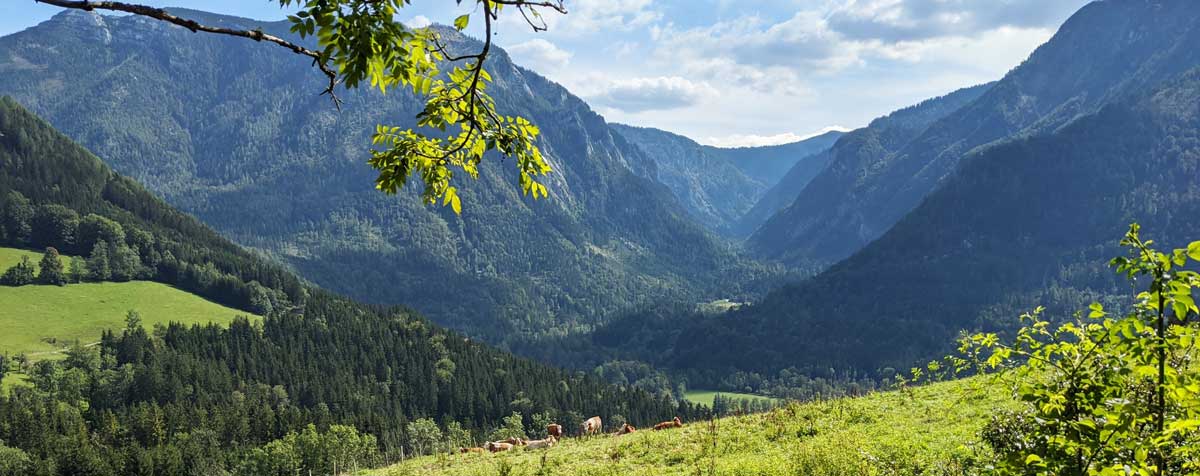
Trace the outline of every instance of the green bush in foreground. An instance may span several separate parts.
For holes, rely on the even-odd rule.
[[[1001,372],[1015,378],[1016,396],[1025,404],[1023,410],[994,417],[981,436],[997,452],[996,473],[1028,475],[1143,475],[1196,474],[1200,467],[1200,375],[1192,363],[1199,334],[1194,320],[1199,312],[1191,291],[1200,285],[1200,274],[1184,268],[1190,261],[1200,261],[1200,240],[1168,254],[1151,249],[1152,241],[1141,239],[1138,225],[1134,224],[1120,244],[1129,250],[1129,256],[1114,258],[1112,265],[1135,284],[1147,286],[1137,296],[1129,313],[1116,317],[1095,302],[1084,317],[1081,312],[1073,320],[1054,326],[1042,317],[1042,307],[1021,317],[1028,324],[1019,330],[1013,343],[1005,343],[994,333],[975,334],[962,339],[960,351],[965,358],[952,358],[956,370],[973,369]],[[939,370],[938,364],[930,364],[930,370]]]

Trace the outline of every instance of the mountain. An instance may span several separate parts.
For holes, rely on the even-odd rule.
[[[1194,46],[1200,38],[1196,25],[1200,10],[1195,2],[1179,0],[1110,0],[1090,3],[1072,16],[1046,44],[975,100],[935,122],[901,148],[850,160],[836,159],[802,191],[792,204],[769,219],[747,242],[759,256],[791,262],[836,262],[882,235],[949,177],[963,157],[980,147],[1007,137],[1050,133],[1077,118],[1093,113],[1106,105],[1142,91],[1195,65],[1200,54]]]
[[[735,235],[733,227],[767,189],[776,183],[789,168],[803,162],[808,168],[818,169],[825,164],[809,161],[807,157],[828,147],[841,135],[837,132],[831,132],[795,143],[774,146],[739,148],[720,148],[701,145],[686,137],[657,129],[613,124],[613,128],[654,162],[654,166],[640,168],[643,177],[665,184],[694,218],[714,232],[729,236]]]
[[[365,89],[342,92],[343,108],[338,112],[320,92],[321,76],[305,61],[271,46],[235,38],[203,35],[144,18],[66,11],[37,26],[0,39],[0,92],[12,95],[74,139],[106,158],[117,171],[129,174],[184,211],[193,214],[227,237],[281,260],[318,285],[366,302],[409,304],[440,323],[498,343],[585,330],[604,320],[609,312],[665,300],[692,302],[742,295],[760,269],[694,221],[666,187],[639,170],[652,162],[568,90],[516,65],[500,50],[487,63],[495,82],[490,89],[500,111],[523,116],[542,126],[542,148],[556,171],[549,177],[550,200],[534,202],[521,197],[510,161],[484,160],[479,180],[462,184],[463,215],[421,204],[411,189],[394,198],[373,190],[374,171],[364,163],[376,123],[407,125],[424,104],[403,90],[385,95]],[[288,37],[286,22],[266,23],[181,9],[177,13],[211,24],[253,28]],[[457,51],[478,47],[478,42],[443,28],[444,41]]]
[[[769,146],[735,147],[727,148],[708,146],[703,146],[706,151],[724,157],[730,161],[749,177],[771,187],[778,183],[788,171],[808,157],[830,148],[846,132],[833,130],[796,142]]]
[[[260,322],[240,318],[227,325],[185,325],[160,313],[153,319],[177,322],[148,331],[134,315],[123,329],[105,330],[98,344],[73,346],[63,359],[47,359],[19,367],[28,381],[0,394],[0,443],[11,474],[281,474],[379,464],[403,454],[429,453],[431,449],[407,424],[426,417],[436,422],[438,431],[455,429],[456,447],[485,437],[516,410],[521,429],[545,429],[545,417],[575,428],[582,415],[623,416],[639,426],[684,414],[699,418],[698,408],[640,391],[609,386],[582,374],[573,374],[501,352],[433,325],[409,308],[362,305],[301,282],[286,270],[229,242],[192,218],[171,208],[132,180],[117,174],[92,155],[6,96],[0,105],[0,246],[112,249],[112,269],[118,268],[118,255],[131,255],[139,277],[213,295],[214,300],[238,303],[243,288],[264,289],[273,304]],[[94,271],[102,261],[94,251],[85,267]],[[0,359],[0,379],[7,379],[8,357]],[[93,284],[67,284],[65,289]]]
[[[832,146],[805,159],[789,169],[783,177],[767,191],[739,221],[736,228],[742,236],[749,236],[777,213],[791,205],[806,187],[820,174],[842,175],[851,170],[862,176],[873,167],[874,161],[892,154],[917,137],[930,125],[976,99],[990,88],[990,83],[956,91],[941,97],[930,99],[874,120],[866,127],[840,135]],[[764,242],[779,238],[773,228],[752,236],[751,245],[760,249],[766,246]],[[835,162],[840,171],[825,171],[830,162]],[[816,259],[809,263],[796,259],[801,264],[819,264]],[[804,215],[797,210],[798,217]]]
[[[665,359],[682,368],[775,372],[791,367],[820,375],[845,372],[882,375],[948,351],[955,335],[962,329],[1007,329],[1016,324],[1017,314],[1045,304],[1052,316],[1066,317],[1097,299],[1117,310],[1128,306],[1128,285],[1107,266],[1108,259],[1123,253],[1117,243],[1130,223],[1139,222],[1161,250],[1180,247],[1200,232],[1200,180],[1200,72],[1198,68],[1074,120],[1048,134],[1019,137],[976,150],[963,158],[958,171],[890,230],[856,254],[807,281],[772,292],[759,304],[709,320],[683,319],[697,323],[678,333],[674,355]]]

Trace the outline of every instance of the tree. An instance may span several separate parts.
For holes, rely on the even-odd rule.
[[[11,286],[22,286],[35,283],[35,273],[34,266],[27,256],[22,256],[21,261],[7,270],[0,277],[0,284]]]
[[[437,443],[442,440],[442,433],[439,427],[432,419],[426,418],[422,418],[408,423],[406,430],[413,447],[414,454],[419,455],[425,455],[435,450]]]
[[[1028,324],[1019,330],[1013,343],[1004,343],[996,333],[982,333],[963,338],[959,356],[948,359],[953,370],[972,369],[1015,376],[1015,395],[1028,406],[1022,412],[1000,415],[983,431],[983,438],[996,451],[999,474],[1077,475],[1092,474],[1196,474],[1200,469],[1200,371],[1192,363],[1200,332],[1195,320],[1200,312],[1192,292],[1200,286],[1200,273],[1185,268],[1189,261],[1200,262],[1200,240],[1166,254],[1149,247],[1153,242],[1141,239],[1139,226],[1134,224],[1121,242],[1131,253],[1111,260],[1118,273],[1137,283],[1137,277],[1149,277],[1147,290],[1137,293],[1130,313],[1114,317],[1099,303],[1093,303],[1085,313],[1056,326],[1042,317],[1043,307],[1021,317]],[[929,364],[931,373],[943,368],[936,363]]]
[[[90,249],[97,243],[102,241],[109,243],[124,243],[126,240],[126,235],[122,226],[118,223],[105,217],[95,214],[88,214],[79,222],[77,237],[77,246],[81,249]]]
[[[68,280],[58,251],[53,247],[47,247],[43,256],[39,264],[39,272],[37,279],[38,284],[56,285],[61,286],[66,284]]]
[[[99,242],[94,245],[87,261],[88,278],[94,281],[104,281],[109,279],[111,275],[110,264],[110,260],[108,251],[109,247],[107,243],[103,242]]]
[[[66,250],[71,250],[74,244],[80,217],[75,211],[58,204],[49,204],[36,207],[32,220],[30,243],[37,246],[52,246]]]
[[[70,282],[77,283],[84,281],[88,276],[88,269],[86,261],[82,258],[78,256],[71,256],[69,262],[69,266],[68,277]]]
[[[541,11],[550,10],[565,14],[564,0],[476,0],[478,13],[461,15],[452,21],[458,31],[466,30],[473,15],[483,16],[484,30],[481,49],[475,53],[452,52],[435,28],[410,28],[395,20],[399,10],[408,5],[411,0],[334,0],[326,1],[278,0],[281,7],[300,6],[298,14],[289,17],[292,32],[301,38],[316,37],[316,49],[260,31],[207,25],[149,6],[123,3],[79,0],[35,0],[64,8],[121,11],[179,25],[192,31],[233,36],[274,44],[311,60],[328,81],[322,94],[330,96],[339,109],[338,87],[354,88],[365,82],[383,92],[402,86],[425,98],[425,108],[417,116],[417,128],[377,125],[373,146],[369,163],[379,171],[375,188],[392,195],[400,190],[415,173],[425,185],[421,198],[428,204],[442,203],[460,214],[461,201],[451,181],[457,171],[476,179],[479,165],[487,152],[494,151],[515,158],[522,193],[535,199],[548,196],[546,187],[536,179],[552,170],[535,143],[541,131],[522,117],[500,115],[486,90],[492,79],[483,66],[491,52],[494,25],[506,7],[514,9],[535,32],[547,29]],[[436,135],[422,132],[438,128]]]
[[[512,437],[517,438],[527,438],[524,426],[522,415],[518,412],[513,412],[508,416],[503,418],[503,422],[501,426],[492,432],[491,439],[496,440],[501,440]]]
[[[22,245],[28,244],[31,232],[31,223],[34,210],[29,200],[23,195],[16,191],[10,191],[4,197],[3,207],[1,207],[0,223],[3,233],[0,233],[0,237],[13,244]]]

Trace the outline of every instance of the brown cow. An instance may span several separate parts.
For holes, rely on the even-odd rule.
[[[525,440],[518,437],[510,437],[503,440],[497,441],[500,443],[506,443],[515,446],[522,446],[526,444]]]
[[[459,453],[482,453],[486,451],[484,448],[478,447],[473,447],[469,448],[463,447],[459,449]]]
[[[637,429],[631,425],[625,423],[618,431],[613,434],[614,437],[616,437],[632,433],[637,431]]]
[[[558,424],[549,424],[547,427],[547,432],[548,436],[552,436],[556,438],[562,438],[562,433],[563,427]]]
[[[673,428],[678,428],[683,426],[682,422],[678,417],[674,417],[672,421],[662,422],[657,424],[652,428],[655,430],[661,430]]]
[[[488,442],[486,446],[487,450],[493,453],[508,451],[514,448],[513,444],[501,442]]]
[[[588,419],[581,424],[581,435],[588,436],[596,434],[602,431],[602,421],[599,416],[595,416]]]
[[[556,444],[557,440],[554,436],[550,436],[545,439],[539,440],[531,440],[527,442],[526,449],[530,450],[537,449],[551,448]]]

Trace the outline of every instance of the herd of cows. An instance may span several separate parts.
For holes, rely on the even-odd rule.
[[[548,437],[538,440],[527,440],[515,437],[511,437],[500,441],[488,442],[482,447],[460,448],[460,453],[482,453],[489,452],[493,453],[509,451],[521,446],[528,450],[552,448],[563,435],[563,427],[558,424],[548,424],[547,429]],[[594,416],[584,421],[580,428],[580,436],[585,437],[599,435],[603,430],[603,424],[600,416]],[[683,422],[676,416],[673,420],[659,423],[653,426],[654,431],[683,427]],[[625,422],[612,436],[617,437],[638,431],[635,427]]]

